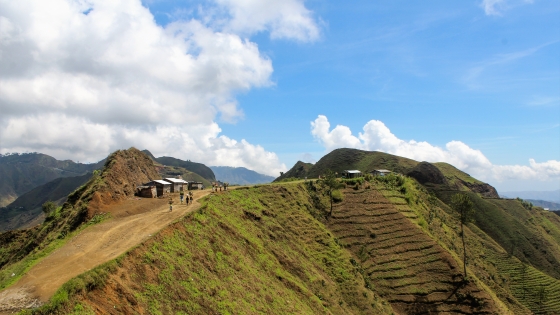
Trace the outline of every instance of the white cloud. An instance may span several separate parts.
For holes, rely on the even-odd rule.
[[[312,41],[318,39],[320,34],[319,28],[316,24],[311,11],[305,7],[302,0],[215,0],[216,3],[227,8],[229,15],[233,18],[226,23],[227,29],[243,33],[250,34],[263,31],[269,31],[271,38],[275,39],[279,38],[294,39],[301,41]]]
[[[505,1],[503,0],[483,0],[481,4],[487,16],[488,15],[500,15],[500,11],[502,10],[505,3]]]
[[[216,119],[235,121],[244,116],[235,98],[236,93],[271,85],[270,78],[273,70],[271,60],[261,54],[256,44],[241,36],[261,31],[270,31],[272,38],[285,38],[305,41],[316,39],[319,31],[311,15],[301,1],[254,2],[218,0],[216,4],[231,13],[222,28],[215,29],[212,23],[198,19],[178,20],[163,27],[156,24],[150,11],[137,0],[87,0],[18,1],[0,0],[0,142],[0,152],[29,151],[52,152],[57,157],[94,161],[103,157],[113,150],[130,146],[151,149],[155,155],[169,154],[214,165],[244,166],[266,174],[274,174],[286,169],[275,154],[244,140],[237,141],[220,134]],[[249,18],[253,13],[259,18]]]
[[[480,5],[484,10],[486,15],[502,16],[503,12],[514,7],[519,6],[525,4],[531,4],[535,1],[531,0],[483,0]]]
[[[311,134],[329,151],[338,148],[346,147],[372,151],[380,151],[421,161],[436,162],[447,162],[481,180],[501,181],[514,179],[519,180],[543,180],[560,179],[560,161],[553,160],[539,163],[533,159],[529,159],[529,165],[493,165],[480,150],[473,149],[461,141],[449,141],[444,148],[438,147],[426,142],[418,142],[414,140],[405,141],[395,136],[383,122],[376,120],[369,121],[363,128],[363,132],[355,136],[347,126],[338,125],[331,130],[329,121],[326,116],[320,115],[311,124]]]

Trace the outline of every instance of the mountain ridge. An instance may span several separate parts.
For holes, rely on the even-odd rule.
[[[264,175],[252,170],[242,167],[218,166],[208,166],[215,174],[217,180],[234,184],[242,185],[257,184],[269,183],[276,179],[272,176]]]

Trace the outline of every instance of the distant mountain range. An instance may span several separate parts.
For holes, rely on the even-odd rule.
[[[270,183],[275,179],[274,177],[262,174],[256,172],[243,167],[216,166],[210,166],[216,177],[216,179],[223,182],[227,182],[231,184],[247,185],[254,184]]]
[[[47,201],[53,201],[58,205],[62,205],[66,200],[68,195],[87,182],[92,177],[92,173],[87,173],[83,175],[72,177],[61,177],[39,186],[20,196],[16,200],[5,207],[0,209],[0,232],[9,230],[29,227],[40,222],[44,219],[42,215],[42,205]]]
[[[515,198],[520,197],[518,198],[529,200],[529,199],[534,200],[539,200],[557,203],[560,203],[560,188],[559,190],[545,191],[505,191],[500,193],[500,196],[504,198]]]
[[[560,210],[560,203],[551,202],[547,201],[530,199],[523,199],[525,200],[532,203],[535,207],[536,206],[548,209],[552,211],[553,210]]]
[[[0,207],[8,205],[20,196],[36,187],[61,177],[69,177],[80,176],[92,171],[103,167],[104,160],[94,164],[86,164],[78,163],[68,160],[60,161],[50,156],[39,153],[26,153],[22,154],[18,154],[0,155]]]

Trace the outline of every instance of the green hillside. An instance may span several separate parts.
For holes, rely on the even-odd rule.
[[[67,283],[53,298],[53,302],[34,313],[47,314],[54,312],[69,313],[75,310],[94,312],[102,310],[113,314],[132,313],[167,314],[394,314],[389,304],[368,288],[360,270],[352,257],[325,226],[312,216],[313,203],[303,186],[287,185],[234,190],[208,198],[200,210],[189,215],[115,261],[83,275]]]
[[[216,181],[215,175],[210,168],[203,164],[189,161],[185,161],[171,157],[164,157],[156,158],[149,150],[142,150],[142,152],[155,162],[156,168],[162,178],[180,176],[187,181],[191,181],[202,182],[207,187],[211,187],[211,182]]]
[[[48,155],[37,153],[27,153],[25,154],[20,154],[0,155],[0,207],[5,206],[14,201],[19,196],[31,190],[36,187],[60,177],[71,177],[83,175],[94,170],[99,169],[103,166],[104,160],[94,164],[87,164],[77,163],[68,160],[60,161]]]
[[[365,175],[376,169],[386,169],[396,173],[407,175],[416,179],[425,186],[431,188],[438,190],[451,190],[472,191],[487,197],[498,197],[498,194],[493,187],[474,178],[469,175],[446,163],[437,163],[419,162],[398,156],[376,151],[365,151],[356,149],[343,148],[334,150],[322,158],[315,164],[304,163],[299,161],[287,172],[275,179],[275,183],[291,178],[297,178],[302,179],[306,177],[313,178],[317,178],[328,170],[340,173],[345,170],[350,170],[354,169],[359,170]]]
[[[189,161],[185,161],[171,157],[160,157],[155,160],[162,165],[169,166],[180,167],[197,174],[208,181],[211,182],[216,180],[215,176],[213,172],[210,168],[203,164]]]
[[[4,208],[0,208],[0,232],[26,227],[31,223],[41,223],[44,218],[42,211],[42,204],[47,201],[53,201],[60,206],[66,201],[66,197],[72,192],[85,183],[92,177],[92,173],[88,173],[84,175],[72,177],[61,177],[47,183],[39,186],[20,196],[13,202]]]
[[[522,261],[526,261],[538,269],[556,279],[560,279],[560,218],[547,211],[535,207],[527,209],[520,200],[502,199],[485,199],[471,192],[466,192],[473,201],[476,209],[475,224],[503,248]],[[452,191],[435,192],[440,200],[449,203],[452,195],[456,193]]]
[[[446,164],[418,162],[387,155],[356,150],[339,150],[326,161],[313,165],[299,163],[292,174],[312,174],[317,164],[322,167],[343,156],[351,160],[343,167],[365,170],[383,160],[386,169],[391,164],[409,176],[397,174],[381,177],[368,176],[356,179],[338,179],[335,185],[333,211],[330,215],[330,202],[324,181],[318,180],[276,183],[214,193],[204,199],[200,209],[182,218],[117,259],[79,276],[64,285],[48,304],[28,313],[39,314],[124,314],[493,314],[527,315],[532,314],[560,314],[560,217],[520,199],[490,198],[493,188]],[[98,193],[109,195],[142,179],[127,170],[152,169],[142,176],[156,177],[153,161],[131,149],[112,156],[103,173],[72,194],[68,202],[38,229],[0,234],[0,285],[5,287],[12,281],[9,275],[22,272],[36,259],[48,252],[50,244],[64,237],[65,227],[74,226],[76,214],[95,213],[91,195]],[[465,194],[474,202],[474,221],[466,224],[462,235],[458,214],[450,205],[454,194]],[[24,254],[36,248],[38,253]],[[124,190],[115,195],[128,195]],[[464,266],[468,272],[467,278],[463,273]]]

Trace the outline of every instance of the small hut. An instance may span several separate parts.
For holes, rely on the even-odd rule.
[[[372,175],[377,176],[385,176],[391,173],[391,171],[384,169],[378,169],[380,170],[375,170],[371,172]]]
[[[193,182],[188,182],[188,190],[204,189],[203,188],[203,184],[202,182],[198,182],[192,181]]]
[[[136,189],[136,195],[140,197],[149,198],[156,198],[157,196],[157,191],[156,186],[138,186]]]
[[[154,186],[156,187],[157,195],[158,197],[163,196],[171,192],[171,183],[161,180],[152,180],[152,181],[145,184],[142,186]]]
[[[183,186],[187,184],[187,182],[182,179],[172,178],[166,178],[163,180],[171,184],[171,192],[178,192],[183,191]]]
[[[363,176],[361,171],[357,170],[344,170],[342,173],[342,175],[346,178],[356,178],[361,177]]]

